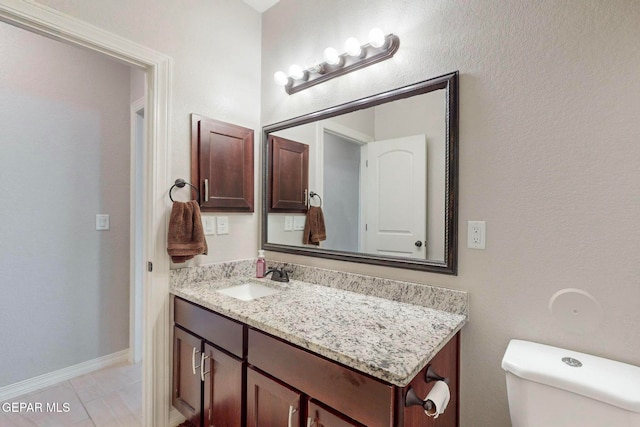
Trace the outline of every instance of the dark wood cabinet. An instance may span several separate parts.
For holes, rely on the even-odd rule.
[[[190,421],[197,427],[201,427],[201,409],[202,393],[200,373],[196,366],[200,359],[200,353],[202,341],[197,337],[177,327],[174,327],[174,348],[173,371],[173,394],[172,398],[173,406],[177,409]]]
[[[268,140],[270,152],[269,177],[269,212],[306,212],[308,201],[309,159],[309,146],[302,143],[271,135]]]
[[[406,387],[398,387],[367,375],[179,298],[174,298],[174,370],[173,405],[198,427],[405,427],[459,427],[459,334],[454,336]],[[451,397],[447,410],[436,419],[427,417],[420,406],[404,407],[406,393],[412,389],[423,399],[435,384],[426,380],[426,371],[431,366],[438,375],[448,378]]]
[[[242,356],[245,352],[243,348],[243,333],[245,326],[236,322],[180,299],[176,298],[174,304],[174,349],[173,390],[172,403],[188,420],[198,427],[244,427],[243,406],[245,377],[245,362],[233,354],[234,350]]]
[[[394,387],[368,376],[258,331],[250,328],[248,335],[248,363],[313,398],[325,404],[350,418],[370,427],[388,427],[390,421],[393,417]]]
[[[269,378],[253,369],[249,368],[247,371],[247,427],[261,427],[265,426],[276,427],[300,427],[300,414],[301,393],[281,383]]]
[[[192,114],[191,171],[191,180],[199,189],[201,210],[205,212],[254,212],[254,130],[232,124]]]
[[[312,400],[308,402],[307,409],[307,427],[366,427],[352,420],[349,420],[340,414],[333,411],[325,407],[318,402]]]
[[[203,414],[205,427],[242,427],[242,421],[243,362],[204,342],[204,368],[203,375],[204,379]]]
[[[425,379],[427,370],[430,366],[438,374],[449,379],[449,386],[451,395],[449,403],[444,413],[437,418],[427,417],[421,407],[415,406],[404,408],[398,414],[398,425],[410,427],[455,427],[459,425],[459,356],[460,334],[458,333],[441,349],[425,368],[418,373],[408,386],[397,389],[398,401],[404,402],[404,398],[411,387],[420,398],[424,398],[433,387],[434,382],[427,383]]]

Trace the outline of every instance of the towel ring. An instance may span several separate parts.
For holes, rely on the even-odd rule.
[[[317,193],[313,192],[315,191],[310,191],[309,196],[311,197],[309,198],[318,197],[320,201],[320,203],[318,207],[322,207],[322,201],[321,196]]]
[[[196,187],[182,179],[178,178],[180,179],[176,179],[174,185],[170,188],[169,193],[169,197],[172,202],[174,202],[174,201],[171,195],[172,190],[176,187],[181,188],[185,187],[185,185],[189,185],[191,187],[195,190],[197,194],[197,199],[195,200],[199,200],[200,196],[199,195],[199,191]]]

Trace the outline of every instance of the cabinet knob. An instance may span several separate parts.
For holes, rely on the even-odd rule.
[[[418,240],[414,243],[415,246],[419,248],[422,247],[422,241]]]

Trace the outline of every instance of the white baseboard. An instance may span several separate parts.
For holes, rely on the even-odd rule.
[[[56,384],[97,370],[123,362],[127,362],[129,354],[129,348],[115,353],[91,360],[55,371],[2,387],[0,387],[0,402]]]

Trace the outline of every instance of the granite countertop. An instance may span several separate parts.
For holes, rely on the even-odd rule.
[[[172,283],[170,290],[173,294],[333,360],[397,386],[406,386],[415,376],[462,327],[466,321],[466,316],[425,307],[294,280],[287,283],[280,283],[265,279],[234,277],[225,279],[197,282]],[[217,293],[217,290],[254,281],[283,291],[276,294],[248,301],[244,301]]]

